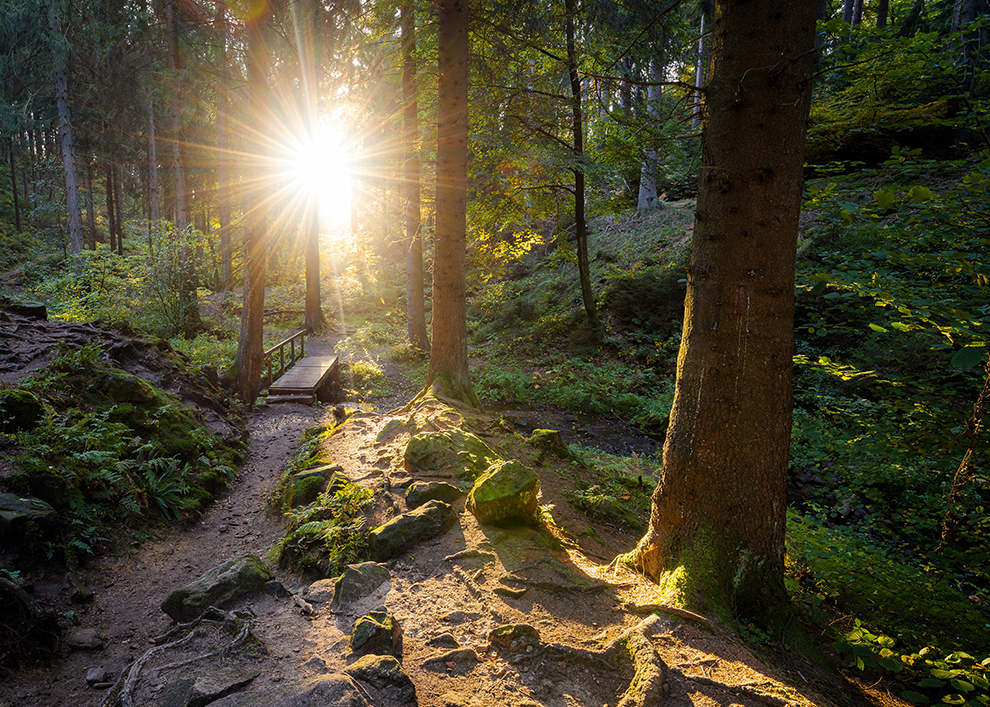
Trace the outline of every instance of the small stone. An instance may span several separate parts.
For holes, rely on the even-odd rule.
[[[107,681],[107,677],[106,670],[102,667],[96,667],[87,669],[86,680],[88,685],[93,686],[99,683],[103,683]]]
[[[80,629],[70,633],[66,639],[66,645],[73,650],[98,650],[103,648],[103,642],[95,629]]]

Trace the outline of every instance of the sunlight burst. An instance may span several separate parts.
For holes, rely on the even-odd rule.
[[[350,216],[350,200],[351,178],[349,173],[351,157],[338,132],[325,129],[319,132],[312,141],[299,143],[292,148],[288,157],[287,171],[292,181],[292,187],[308,195],[316,194],[321,220],[329,224],[338,225],[346,222]]]

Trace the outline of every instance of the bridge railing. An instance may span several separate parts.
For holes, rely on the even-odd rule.
[[[262,388],[270,385],[287,371],[291,366],[305,355],[305,330],[300,330],[264,352],[262,366],[263,377],[262,382]]]

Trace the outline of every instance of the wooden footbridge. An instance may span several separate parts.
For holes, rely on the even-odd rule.
[[[301,330],[264,352],[262,385],[268,388],[268,402],[295,402],[310,404],[315,401],[320,390],[338,375],[339,369],[339,361],[337,356],[307,356],[305,352],[305,331]]]

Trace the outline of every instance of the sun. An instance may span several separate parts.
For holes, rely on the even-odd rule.
[[[322,128],[312,139],[299,141],[289,149],[287,157],[287,172],[291,182],[290,188],[308,196],[315,195],[318,201],[321,220],[334,225],[345,223],[350,217],[351,166],[352,156],[346,146],[341,133],[328,128]]]

